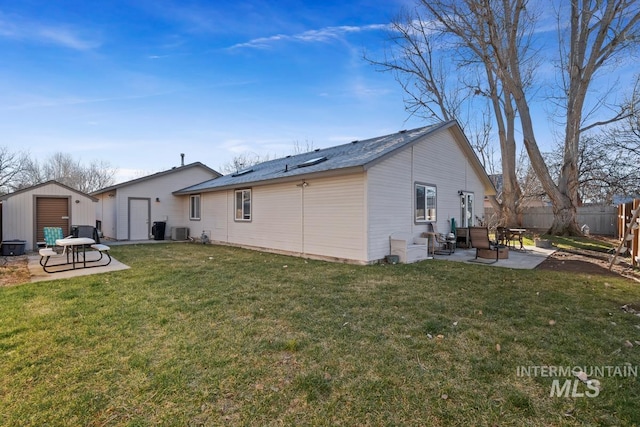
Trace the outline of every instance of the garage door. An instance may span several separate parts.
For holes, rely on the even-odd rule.
[[[69,205],[71,200],[67,197],[36,197],[36,219],[37,241],[40,242],[44,241],[44,227],[61,227],[65,236],[70,235]]]

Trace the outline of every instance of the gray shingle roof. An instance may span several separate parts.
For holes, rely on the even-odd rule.
[[[208,191],[230,187],[238,187],[278,179],[294,177],[301,178],[309,174],[356,167],[366,168],[370,164],[401,148],[406,146],[427,135],[441,128],[450,126],[456,122],[445,122],[429,126],[400,132],[393,134],[322,149],[272,160],[257,164],[237,173],[227,175],[176,191],[174,194],[191,194],[203,191]],[[304,162],[310,163],[305,167]]]
[[[98,195],[107,192],[122,188],[130,185],[154,179],[158,177],[168,175],[177,172],[196,167],[200,167],[206,170],[216,176],[222,176],[220,173],[212,169],[200,162],[195,162],[177,167],[138,178],[100,189],[91,193],[92,196]]]

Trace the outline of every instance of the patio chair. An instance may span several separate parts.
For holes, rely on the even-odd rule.
[[[509,246],[509,242],[511,238],[511,236],[508,228],[500,226],[496,228],[496,241],[500,244],[507,246]]]
[[[48,248],[58,252],[59,248],[55,243],[57,239],[63,239],[64,237],[63,231],[61,227],[43,227],[44,234],[45,248]],[[64,247],[62,250],[64,251]]]
[[[63,231],[61,227],[44,227],[43,230],[44,234],[45,248],[39,250],[40,257],[40,264],[44,267],[48,261],[50,257],[61,257],[67,255],[68,259],[68,255],[66,251],[66,246],[62,247],[62,251],[56,244],[56,239],[63,239],[64,237]]]
[[[490,241],[489,236],[488,228],[482,227],[469,227],[470,238],[472,247],[476,248],[476,259],[478,258],[480,253],[491,251],[495,251],[496,262],[498,261],[500,253],[500,249],[505,247],[501,245],[496,241]],[[479,257],[483,258],[482,256]]]
[[[73,236],[77,238],[79,237],[90,238],[94,240],[96,244],[100,243],[99,233],[95,227],[90,225],[79,225],[73,227]]]
[[[109,253],[110,247],[105,245],[101,244],[100,239],[100,235],[96,227],[89,225],[79,225],[73,227],[73,236],[77,238],[88,238],[92,239],[96,242],[90,245],[84,245],[84,249],[90,248],[100,252],[100,257],[97,261],[101,260],[105,253],[108,257],[108,261],[106,265],[111,262],[111,258]]]
[[[443,254],[445,250],[449,255],[453,252],[455,252],[455,248],[456,242],[455,236],[449,238],[447,235],[438,232],[437,225],[436,223],[428,223],[428,230],[427,234],[433,236],[435,242],[438,246],[438,250],[440,254]]]

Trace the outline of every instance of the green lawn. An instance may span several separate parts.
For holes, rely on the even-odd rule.
[[[569,236],[557,236],[543,235],[542,238],[549,239],[553,244],[555,246],[561,249],[569,250],[574,249],[580,249],[606,253],[615,248],[612,244],[599,240],[587,237]]]
[[[226,247],[183,244],[113,247],[113,256],[131,266],[130,270],[0,289],[0,426],[293,425],[386,425],[409,426],[636,425],[640,424],[640,384],[636,375],[598,375],[602,387],[596,397],[549,396],[555,376],[518,375],[518,366],[593,367],[610,366],[640,369],[640,317],[620,309],[626,303],[640,310],[640,283],[609,277],[515,270],[442,261],[428,261],[412,265],[356,266],[321,262]],[[577,382],[577,394],[591,391],[585,384]]]

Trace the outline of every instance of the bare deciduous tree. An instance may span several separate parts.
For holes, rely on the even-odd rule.
[[[299,154],[312,151],[315,149],[313,141],[305,140],[304,144],[301,144],[297,139],[293,144],[293,150],[292,154]]]
[[[565,233],[578,234],[575,219],[575,208],[579,203],[579,183],[580,137],[583,131],[627,117],[630,113],[627,108],[623,108],[611,117],[588,125],[582,121],[590,115],[585,113],[585,105],[590,88],[598,71],[637,44],[640,39],[640,5],[635,0],[610,0],[606,1],[586,0],[573,0],[565,5],[569,8],[568,18],[570,23],[568,44],[560,44],[563,53],[561,62],[564,79],[566,96],[565,110],[566,114],[563,161],[557,187],[545,186],[552,199],[559,214],[550,231],[560,234]],[[564,27],[565,18],[560,18],[561,28]]]
[[[514,117],[518,118],[523,140],[531,165],[542,187],[552,202],[554,213],[554,223],[549,231],[553,234],[580,234],[576,219],[579,182],[578,178],[579,144],[581,132],[623,118],[630,112],[623,107],[611,117],[589,124],[584,124],[586,100],[598,71],[637,45],[640,38],[640,2],[632,0],[573,0],[565,3],[558,9],[559,19],[569,31],[570,37],[560,40],[560,50],[563,55],[562,70],[564,74],[565,92],[562,98],[566,113],[562,166],[557,184],[552,177],[547,163],[538,145],[530,105],[532,79],[537,60],[530,41],[537,23],[537,18],[527,0],[420,0],[419,22],[429,22],[428,27],[423,25],[411,28],[430,28],[429,37],[435,32],[458,49],[460,65],[475,65],[483,70],[483,77],[475,94],[487,94],[493,103],[501,148],[505,190],[503,194],[514,196],[518,194],[515,171]],[[421,63],[414,61],[407,67],[391,68],[413,76],[420,75]],[[503,211],[508,217],[512,214],[507,211],[512,201],[503,201]],[[416,53],[425,43],[409,44]],[[432,49],[420,50],[428,57]],[[404,84],[405,93],[410,85]],[[429,90],[426,86],[418,89]]]
[[[69,154],[58,152],[42,163],[39,163],[37,160],[29,159],[25,162],[24,171],[18,184],[20,188],[23,188],[51,180],[54,180],[82,192],[89,193],[113,184],[116,171],[109,163],[102,161],[95,161],[86,166],[76,160]]]
[[[393,44],[382,60],[366,59],[383,71],[392,72],[406,94],[405,107],[412,114],[430,119],[445,120],[456,119],[469,137],[485,167],[493,166],[491,145],[488,138],[492,130],[491,123],[484,114],[477,115],[478,108],[488,110],[487,104],[477,102],[477,96],[486,97],[494,118],[499,138],[503,179],[503,189],[500,200],[491,199],[492,204],[501,214],[501,222],[508,224],[519,224],[518,201],[521,193],[518,184],[516,173],[515,109],[513,97],[501,80],[496,69],[483,59],[491,56],[491,47],[485,40],[485,36],[478,36],[481,42],[477,43],[468,35],[463,39],[461,27],[488,32],[481,17],[467,14],[456,16],[459,34],[452,38],[438,15],[426,7],[431,13],[429,17],[422,16],[419,9],[412,13],[405,13],[391,24],[389,38]],[[527,51],[527,39],[517,32],[512,42],[518,50]],[[505,19],[500,23],[507,32],[511,22]],[[444,14],[460,12],[453,4]],[[437,3],[439,7],[445,8],[445,2]],[[468,111],[465,118],[462,111]],[[483,74],[486,78],[477,78]],[[454,63],[457,67],[454,73]]]
[[[392,43],[392,47],[385,52],[385,56],[381,61],[365,55],[365,60],[378,67],[380,71],[392,72],[405,93],[404,99],[405,109],[412,115],[425,118],[429,121],[446,121],[454,119],[459,119],[462,100],[465,96],[462,88],[452,76],[456,75],[450,67],[451,63],[434,54],[439,42],[436,38],[437,33],[432,23],[421,19],[419,13],[413,13],[406,11],[391,23],[388,35],[389,39]]]
[[[276,157],[269,154],[264,155],[260,155],[254,152],[244,152],[234,157],[228,162],[220,167],[219,169],[223,175],[232,174],[257,164],[271,160]],[[313,151],[314,149],[314,145],[313,141],[305,140],[304,145],[297,140],[293,142],[292,155]]]
[[[250,152],[246,152],[240,154],[236,156],[231,160],[218,168],[223,175],[235,173],[259,163],[270,160],[270,156],[266,155],[262,156],[256,153]]]
[[[25,171],[25,166],[28,161],[28,156],[26,153],[16,152],[12,152],[6,147],[0,147],[0,194],[7,194],[20,188],[17,185]]]

